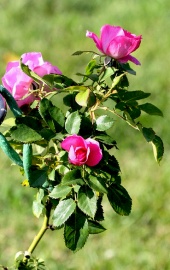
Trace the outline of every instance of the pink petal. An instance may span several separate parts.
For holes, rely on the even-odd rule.
[[[35,99],[34,95],[30,95],[27,97],[23,99],[23,97],[29,93],[29,91],[31,84],[33,81],[33,79],[26,75],[20,68],[18,63],[16,62],[10,62],[8,66],[9,69],[2,78],[2,80],[3,84],[6,88],[13,96],[17,102],[19,107],[23,105],[28,104],[34,101]]]
[[[118,60],[120,63],[125,63],[129,61],[130,61],[137,65],[141,65],[141,63],[134,57],[130,55],[127,56]]]
[[[69,149],[69,158],[70,162],[76,165],[74,161],[76,160],[76,155],[74,149],[75,148],[71,145]],[[62,148],[63,148],[63,147],[62,146]],[[66,149],[65,148],[65,150],[66,150]]]
[[[19,99],[23,98],[26,94],[28,94],[30,86],[30,85],[32,81],[24,82],[26,81],[21,81],[18,83],[14,84],[12,91],[12,94],[15,99]]]
[[[134,50],[133,51],[137,49],[140,45],[142,39],[142,35],[136,36],[136,35],[129,32],[125,30],[124,31],[125,36],[133,40],[134,43],[136,43],[135,47],[134,45]]]
[[[62,73],[57,66],[53,66],[51,65],[50,75],[51,74],[57,74],[61,75]]]
[[[97,48],[103,53],[104,53],[102,49],[101,41],[100,40],[95,33],[87,31],[86,33],[86,37],[92,38],[95,43]]]
[[[86,143],[84,139],[80,136],[76,135],[73,135],[66,137],[61,144],[61,146],[64,150],[69,151],[71,146],[75,147],[73,148],[80,147],[86,148]]]
[[[86,163],[88,155],[88,152],[86,148],[80,147],[75,148],[72,146],[71,145],[69,152],[69,159],[71,163],[75,165],[80,166]]]
[[[136,58],[130,55],[131,53],[137,49],[140,45],[142,37],[141,35],[137,36],[125,30],[119,26],[113,26],[106,24],[108,25],[104,25],[101,29],[101,35],[100,40],[94,33],[87,31],[86,36],[87,36],[93,39],[96,44],[97,48],[105,54],[113,58],[118,60],[119,62],[126,63],[127,61],[131,61],[136,64],[139,65],[140,63]]]
[[[48,62],[44,62],[43,65],[35,67],[33,70],[35,73],[42,77],[45,75],[52,74],[62,74],[62,72],[57,68],[59,67],[53,66],[52,65],[52,64]]]
[[[114,38],[109,45],[106,51],[106,54],[113,57],[113,58],[118,59],[122,58],[128,55],[135,50],[138,44],[138,41],[134,40],[124,36],[119,36],[115,38]]]
[[[6,69],[6,73],[7,72],[12,68],[15,67],[19,67],[19,61],[11,61],[13,62],[8,62]]]
[[[117,36],[123,35],[124,33],[123,34],[123,29],[121,27],[117,26],[104,25],[101,29],[101,39],[102,49],[105,54],[107,54],[107,49],[111,41]]]
[[[33,80],[23,72],[22,71],[19,66],[15,66],[17,67],[13,67],[9,70],[5,74],[2,78],[3,85],[12,93],[13,89],[15,84],[20,84],[21,81],[25,82],[27,85],[27,83],[30,84]]]
[[[90,166],[94,166],[98,164],[102,158],[103,154],[102,156],[102,149],[101,151],[100,146],[98,142],[90,138],[86,139],[87,144],[90,149],[90,154],[89,152],[88,160],[86,162],[87,165]]]
[[[17,103],[20,108],[21,106],[29,104],[33,102],[36,98],[32,93],[31,95],[30,95],[27,97],[23,99],[16,100]]]
[[[41,66],[44,62],[43,57],[42,59],[42,54],[39,52],[30,52],[26,53],[21,56],[22,60],[22,61],[25,65],[30,66],[28,67],[32,70],[37,66]]]

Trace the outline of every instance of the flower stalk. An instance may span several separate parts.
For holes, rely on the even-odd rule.
[[[43,222],[42,226],[39,231],[37,235],[34,238],[32,242],[27,251],[28,252],[26,253],[31,255],[34,251],[38,245],[43,236],[47,230],[48,229],[50,228],[49,223],[51,213],[52,205],[49,200],[46,204],[46,208],[45,206],[46,211]],[[26,263],[28,259],[26,256],[25,256],[23,260],[24,263]]]

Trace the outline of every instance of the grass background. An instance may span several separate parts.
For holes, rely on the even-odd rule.
[[[92,40],[85,37],[86,30],[92,31],[99,34],[100,27],[104,24],[119,25],[137,35],[142,34],[143,38],[141,46],[134,54],[141,62],[141,66],[130,65],[137,71],[137,76],[129,76],[131,90],[142,90],[153,94],[148,100],[160,108],[164,114],[164,118],[150,117],[142,116],[142,121],[146,127],[153,127],[158,134],[163,138],[165,146],[165,155],[161,165],[157,165],[153,157],[151,146],[146,143],[138,132],[120,121],[117,121],[113,130],[113,135],[120,149],[114,153],[120,163],[122,171],[122,183],[128,190],[133,200],[133,208],[130,217],[122,217],[115,214],[105,201],[105,224],[107,231],[100,235],[90,236],[84,248],[75,255],[65,247],[63,239],[63,231],[47,232],[34,254],[44,259],[50,270],[75,270],[79,269],[98,270],[106,269],[111,270],[170,270],[170,183],[169,179],[170,169],[169,127],[170,87],[169,65],[170,61],[170,39],[169,35],[170,23],[170,0],[144,0],[140,1],[134,0],[95,0],[91,1],[77,0],[38,0],[34,1],[28,0],[0,0],[0,76],[4,74],[7,61],[15,58],[28,51],[41,51],[45,60],[49,61],[56,65],[68,76],[73,76],[77,72],[82,72],[85,65],[89,59],[89,55],[77,56],[70,56],[76,50],[96,50]],[[42,219],[38,220],[31,214],[32,199],[36,192],[20,186],[22,178],[15,167],[10,165],[9,161],[1,151],[0,156],[0,265],[12,265],[15,254],[20,250],[26,250],[41,225]]]

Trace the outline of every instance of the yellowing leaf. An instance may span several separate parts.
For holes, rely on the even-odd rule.
[[[77,94],[75,99],[77,103],[81,106],[85,106],[86,108],[87,105],[90,92],[90,89],[87,88],[85,91],[82,91]]]

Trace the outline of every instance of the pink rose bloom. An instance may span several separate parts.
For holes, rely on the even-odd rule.
[[[34,90],[37,84],[34,81],[34,80],[27,75],[21,70],[19,61],[8,62],[5,75],[2,77],[2,81],[3,85],[13,96],[17,102],[18,106],[20,107],[24,105],[32,103],[36,98],[37,97],[33,94],[29,94],[29,90]],[[55,74],[62,74],[60,70],[56,66],[52,66],[52,64],[48,62],[44,62],[41,53],[37,52],[28,52],[30,53],[26,53],[21,56],[22,60],[22,62],[26,65],[33,71],[37,74],[42,77],[45,75],[54,73]],[[29,95],[26,97],[24,96]]]
[[[92,38],[96,45],[96,46],[102,53],[115,59],[122,63],[126,63],[127,61],[131,61],[137,65],[140,65],[140,62],[134,57],[130,55],[133,51],[134,51],[139,47],[141,42],[142,36],[137,36],[125,30],[119,26],[104,25],[101,29],[101,35],[99,39],[96,34],[92,32],[87,31],[86,34],[87,37]]]
[[[75,135],[70,135],[72,136],[68,136],[61,144],[61,147],[69,153],[69,155],[68,153],[70,163],[71,163],[78,166],[85,164],[89,166],[94,166],[98,164],[102,158],[102,151],[99,144],[96,140],[90,138],[86,139],[82,138],[81,136]]]

